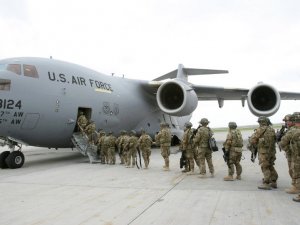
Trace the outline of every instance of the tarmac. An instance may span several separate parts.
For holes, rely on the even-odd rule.
[[[254,164],[250,160],[250,152],[244,147],[242,164],[243,168],[242,180],[228,181],[223,181],[223,177],[227,175],[227,166],[222,158],[221,143],[226,136],[226,132],[221,132],[214,135],[219,142],[219,151],[213,153],[213,161],[215,169],[215,175],[212,179],[208,174],[207,178],[199,178],[199,170],[196,166],[197,175],[185,175],[179,167],[179,160],[181,153],[177,151],[178,147],[172,147],[172,153],[170,159],[170,171],[164,171],[162,167],[163,161],[158,148],[152,149],[149,169],[126,168],[118,163],[114,165],[92,164],[75,149],[63,149],[55,150],[28,146],[23,149],[26,159],[24,166],[20,169],[6,169],[0,170],[0,225],[120,225],[128,224],[133,225],[163,224],[184,225],[194,224],[208,225],[239,225],[243,224],[256,225],[295,225],[300,223],[300,203],[292,201],[293,195],[285,193],[284,189],[290,187],[291,180],[288,173],[287,161],[283,152],[277,152],[277,158],[275,167],[279,175],[278,188],[270,190],[261,190],[256,187],[261,183],[262,175],[257,159]],[[245,138],[249,135],[243,133]]]

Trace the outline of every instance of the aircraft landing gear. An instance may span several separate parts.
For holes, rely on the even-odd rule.
[[[5,160],[6,163],[8,167],[12,169],[21,168],[23,165],[25,161],[25,159],[24,154],[20,151],[14,151],[10,153]]]
[[[25,157],[23,153],[20,151],[22,146],[23,145],[20,145],[16,142],[9,140],[4,144],[7,144],[11,150],[12,151],[5,151],[0,154],[0,168],[3,169],[8,168],[12,169],[21,168],[23,165],[25,161]],[[18,148],[18,150],[15,150],[16,145]]]
[[[9,156],[10,152],[11,151],[5,151],[1,153],[0,156],[0,168],[3,169],[8,168],[8,166],[5,161],[8,156]]]

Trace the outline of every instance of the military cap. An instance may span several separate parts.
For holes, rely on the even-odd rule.
[[[208,124],[209,122],[207,118],[202,118],[199,123],[203,125],[204,124]]]
[[[185,127],[192,127],[192,123],[190,122],[186,122],[185,125]]]
[[[135,135],[136,135],[136,131],[134,130],[132,130],[128,133]]]
[[[268,121],[268,118],[265,116],[260,116],[257,121],[259,123],[266,123],[267,125]]]
[[[296,123],[300,123],[300,112],[294,112],[291,117],[291,121]]]
[[[284,116],[283,121],[286,121],[284,122],[290,121],[290,119],[292,115],[293,114],[288,114]]]
[[[234,129],[238,127],[237,126],[236,122],[229,122],[228,126],[230,129]]]

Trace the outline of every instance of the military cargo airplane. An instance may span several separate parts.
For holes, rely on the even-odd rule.
[[[276,113],[280,106],[280,100],[300,99],[300,93],[280,92],[268,84],[260,83],[250,89],[237,89],[196,85],[188,82],[188,76],[195,75],[225,73],[229,72],[225,70],[193,69],[187,68],[180,64],[177,69],[152,81],[136,80],[128,79],[123,77],[109,76],[75,64],[52,59],[27,57],[0,60],[0,144],[9,146],[11,151],[3,151],[0,155],[0,168],[21,168],[24,162],[24,155],[21,151],[22,144],[52,148],[58,148],[73,147],[72,137],[74,132],[78,129],[76,121],[81,111],[90,119],[96,122],[96,127],[108,131],[113,131],[116,135],[121,130],[138,130],[143,128],[153,137],[158,130],[161,122],[169,123],[174,138],[182,138],[184,123],[190,120],[192,113],[196,108],[199,100],[217,100],[219,107],[223,106],[224,100],[240,100],[243,107],[246,101],[251,112],[257,116],[261,115],[270,116]]]

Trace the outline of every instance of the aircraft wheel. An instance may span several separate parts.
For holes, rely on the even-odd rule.
[[[8,168],[8,166],[6,162],[5,161],[8,156],[9,156],[10,152],[11,151],[5,151],[1,153],[0,156],[0,168],[5,169],[3,168]]]
[[[7,157],[5,161],[8,167],[12,169],[18,168],[22,167],[25,161],[25,159],[24,154],[20,151],[13,151],[15,152],[11,152],[8,157]]]

